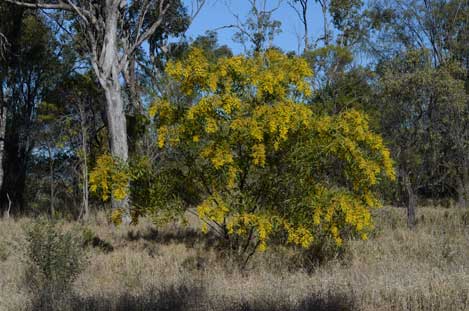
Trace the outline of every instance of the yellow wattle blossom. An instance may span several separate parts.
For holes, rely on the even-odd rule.
[[[205,129],[206,133],[211,134],[217,132],[218,128],[218,126],[216,120],[212,118],[207,118],[206,120],[206,124]]]
[[[315,225],[319,225],[321,222],[321,214],[319,209],[315,211],[313,215],[313,222]]]
[[[111,221],[114,225],[118,226],[118,225],[122,224],[122,220],[123,212],[121,209],[115,209],[111,214]]]
[[[112,193],[113,193],[113,197],[117,200],[120,201],[124,199],[127,195],[127,193],[123,190],[125,189],[119,188],[115,189]]]
[[[335,115],[323,115],[316,113],[309,97],[312,93],[311,82],[313,72],[305,59],[287,55],[274,49],[249,57],[245,56],[225,57],[210,61],[200,49],[191,49],[185,59],[167,63],[166,74],[178,85],[190,104],[186,106],[172,105],[164,98],[154,102],[149,111],[158,128],[158,146],[186,158],[192,166],[189,170],[202,194],[197,210],[199,216],[204,222],[202,231],[207,232],[209,227],[222,228],[226,234],[240,240],[251,238],[259,251],[265,250],[273,234],[281,230],[290,243],[307,248],[320,239],[314,237],[330,236],[339,246],[343,243],[343,233],[352,232],[364,239],[373,227],[370,210],[381,205],[373,190],[382,178],[396,179],[392,159],[381,137],[370,130],[367,116],[362,112],[351,109]],[[332,166],[338,170],[330,172]]]
[[[304,248],[308,248],[313,243],[314,239],[314,238],[310,230],[309,230],[305,227],[301,225],[297,227],[293,226],[289,223],[286,220],[283,225],[288,235],[288,242],[291,243],[298,245]]]
[[[168,119],[173,117],[174,112],[172,107],[168,101],[166,100],[160,100],[162,99],[155,101],[150,107],[148,111],[150,117],[153,118],[157,116],[157,114],[160,118],[164,119]]]
[[[129,194],[129,183],[131,176],[127,167],[118,160],[113,158],[110,154],[103,154],[97,158],[97,162],[95,167],[90,173],[89,179],[90,189],[91,192],[99,195],[103,202],[110,200],[111,196],[115,199],[119,201],[124,199]]]
[[[230,164],[234,162],[233,156],[229,149],[226,147],[218,147],[213,149],[209,147],[209,148],[204,149],[201,153],[202,157],[210,159],[211,163],[213,164],[214,168],[219,169],[224,166]]]
[[[237,177],[239,170],[237,167],[231,165],[228,170],[227,177],[227,185],[228,189],[232,189],[236,186],[237,178]]]
[[[162,126],[159,128],[158,135],[158,146],[159,148],[163,148],[165,144],[169,130],[167,126]]]
[[[252,153],[253,163],[254,165],[263,166],[265,165],[266,157],[265,145],[263,144],[257,144],[252,147]]]

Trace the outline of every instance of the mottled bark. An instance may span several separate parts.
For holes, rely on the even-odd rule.
[[[106,107],[108,126],[110,143],[111,153],[114,157],[119,159],[120,161],[127,162],[128,158],[128,148],[126,124],[123,102],[120,92],[120,85],[114,85],[109,88],[105,87],[105,94],[107,103]],[[127,209],[129,201],[127,196],[124,200],[118,201],[112,198],[112,208],[122,208]]]
[[[118,50],[117,34],[118,30],[119,15],[118,6],[120,1],[106,0],[105,13],[105,33],[103,42],[103,51],[98,63],[94,65],[95,72],[104,91],[106,100],[106,113],[108,126],[110,147],[112,156],[124,162],[128,161],[128,146],[126,120],[120,80],[121,66]],[[129,201],[128,196],[124,200],[119,201],[112,197],[112,207],[127,209]]]

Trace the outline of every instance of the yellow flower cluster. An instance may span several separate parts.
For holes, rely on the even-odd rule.
[[[111,221],[114,225],[118,226],[123,223],[122,222],[123,213],[122,209],[116,209],[112,211],[111,216]]]
[[[292,226],[291,224],[285,221],[284,223],[284,227],[288,235],[288,242],[291,243],[298,245],[304,248],[306,248],[310,247],[314,240],[313,234],[312,234],[311,230],[301,225],[297,227]]]
[[[103,154],[97,158],[97,162],[95,167],[90,173],[89,179],[90,189],[91,192],[99,195],[103,201],[108,201],[111,196],[117,201],[123,200],[127,195],[129,191],[129,181],[131,177],[127,168],[109,154]]]
[[[261,214],[249,213],[240,213],[232,216],[228,221],[227,225],[227,229],[229,234],[236,234],[240,236],[247,236],[251,229],[255,230],[259,242],[258,249],[260,251],[265,251],[267,247],[267,242],[273,230],[273,220],[270,216]]]
[[[230,210],[223,200],[220,195],[214,193],[214,195],[207,197],[197,208],[198,215],[201,220],[206,221],[203,225],[202,230],[205,234],[207,231],[207,227],[206,223],[208,222],[223,223]]]
[[[345,170],[355,193],[353,197],[345,199],[340,198],[340,201],[349,224],[355,223],[355,227],[359,233],[362,228],[367,228],[371,222],[371,218],[369,215],[369,208],[380,207],[380,202],[372,193],[371,188],[378,183],[380,176],[384,175],[391,180],[395,180],[396,177],[389,151],[384,145],[381,137],[370,130],[368,125],[368,121],[365,115],[355,110],[350,110],[333,117],[322,117],[317,119],[317,124],[314,128],[328,154],[331,154],[347,163]],[[357,210],[356,214],[364,215],[361,218],[356,216],[346,214],[351,210]],[[353,209],[346,207],[352,205],[356,207]]]
[[[191,52],[183,62],[171,62],[167,64],[166,72],[177,80],[181,82],[181,89],[188,95],[193,94],[195,86],[201,89],[215,90],[217,82],[217,76],[212,74],[211,66],[205,57],[203,51],[199,49],[193,49]]]
[[[261,166],[265,166],[266,156],[265,146],[262,144],[257,144],[252,147],[253,152],[252,154],[253,160],[253,164]]]
[[[226,165],[232,164],[234,160],[233,159],[233,155],[229,149],[227,145],[225,145],[214,147],[212,145],[208,145],[207,148],[203,149],[200,154],[203,158],[211,159],[210,160],[212,164],[213,164],[214,168],[218,169]]]

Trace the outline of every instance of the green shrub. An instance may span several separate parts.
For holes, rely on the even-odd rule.
[[[28,266],[27,271],[28,283],[34,293],[44,297],[45,292],[49,294],[68,291],[74,281],[85,266],[86,260],[84,251],[82,246],[83,242],[81,236],[72,231],[64,231],[57,223],[42,219],[33,223],[25,228],[25,232],[27,241],[26,255]]]

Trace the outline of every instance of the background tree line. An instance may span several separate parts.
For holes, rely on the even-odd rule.
[[[185,2],[168,0],[110,1],[26,1],[0,0],[0,160],[3,164],[0,174],[0,202],[2,211],[14,213],[59,213],[86,218],[90,209],[103,206],[98,197],[89,194],[89,175],[101,154],[109,153],[125,163],[146,161],[141,171],[152,173],[131,183],[131,199],[111,200],[114,207],[133,205],[143,208],[158,208],[167,203],[173,189],[180,189],[187,203],[196,195],[174,178],[168,181],[172,163],[154,142],[158,132],[148,111],[152,100],[169,96],[176,102],[182,99],[164,71],[166,63],[183,59],[191,48],[198,47],[214,61],[233,54],[229,46],[219,46],[215,30],[194,39],[186,39],[185,32],[204,5],[204,1]],[[468,205],[469,195],[469,4],[466,0],[402,0],[364,2],[357,0],[291,0],[287,1],[247,0],[251,8],[247,16],[236,16],[237,23],[225,26],[235,29],[234,41],[243,44],[246,55],[281,48],[274,46],[274,38],[286,27],[274,18],[278,6],[290,6],[304,27],[299,43],[301,53],[285,51],[291,54],[302,54],[315,74],[310,82],[314,92],[309,103],[318,114],[333,116],[352,109],[365,111],[373,130],[381,134],[393,154],[398,180],[381,185],[380,194],[386,203],[408,207],[409,225],[415,224],[415,208],[418,203]],[[321,34],[311,33],[308,11],[318,4],[323,15]]]

